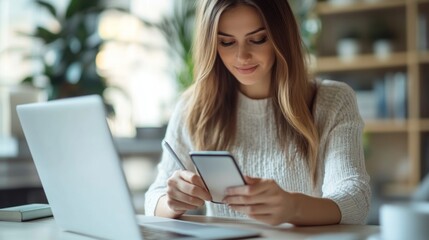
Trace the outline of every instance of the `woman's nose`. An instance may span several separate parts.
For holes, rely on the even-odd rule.
[[[237,59],[241,64],[245,64],[251,57],[252,56],[248,48],[249,47],[243,46],[239,46],[237,52]]]

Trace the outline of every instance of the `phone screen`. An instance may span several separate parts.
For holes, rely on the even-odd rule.
[[[212,197],[212,202],[217,203],[222,203],[222,201],[225,196],[225,192],[228,187],[239,186],[246,185],[242,174],[238,166],[233,157],[230,153],[222,151],[206,151],[204,152],[191,152],[190,154],[191,158],[199,173],[206,187],[210,193]]]

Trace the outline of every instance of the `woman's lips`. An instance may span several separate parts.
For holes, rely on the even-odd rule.
[[[255,65],[251,66],[247,66],[239,67],[235,67],[237,71],[241,74],[250,74],[254,72],[258,66],[259,65]]]

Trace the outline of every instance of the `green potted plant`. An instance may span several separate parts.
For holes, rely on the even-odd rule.
[[[315,9],[317,2],[316,0],[291,0],[289,2],[291,6],[300,29],[301,36],[306,47],[310,54],[315,54],[316,48],[316,43],[318,35],[320,31],[321,25],[320,21],[316,14]]]
[[[193,78],[193,66],[194,66],[191,49],[192,47],[193,35],[195,16],[195,8],[196,0],[178,0],[173,2],[173,13],[163,17],[160,22],[154,22],[141,18],[142,23],[146,26],[157,29],[164,37],[167,42],[169,47],[167,51],[173,58],[177,58],[181,63],[181,67],[176,71],[175,76],[177,80],[179,91],[183,91],[192,84]]]
[[[57,22],[59,26],[59,30],[51,30],[43,25],[38,25],[33,33],[25,34],[38,40],[42,43],[42,51],[38,54],[29,57],[40,61],[43,66],[41,72],[30,75],[23,79],[23,83],[34,83],[35,80],[42,78],[47,80],[46,88],[48,92],[49,99],[54,99],[85,95],[96,94],[103,96],[103,92],[107,87],[105,79],[97,73],[96,62],[96,57],[103,42],[97,33],[99,15],[107,9],[103,0],[70,0],[65,12],[63,14],[55,8],[55,6],[46,1],[38,0],[34,2],[49,12],[53,20]],[[109,113],[113,113],[112,105],[105,103]]]

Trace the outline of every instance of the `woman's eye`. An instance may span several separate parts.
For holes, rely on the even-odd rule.
[[[230,42],[226,41],[220,41],[220,44],[225,47],[226,47],[230,46],[234,44],[234,41],[228,41]]]
[[[266,36],[260,39],[255,40],[251,40],[252,43],[259,45],[265,43],[267,41],[267,37]]]

